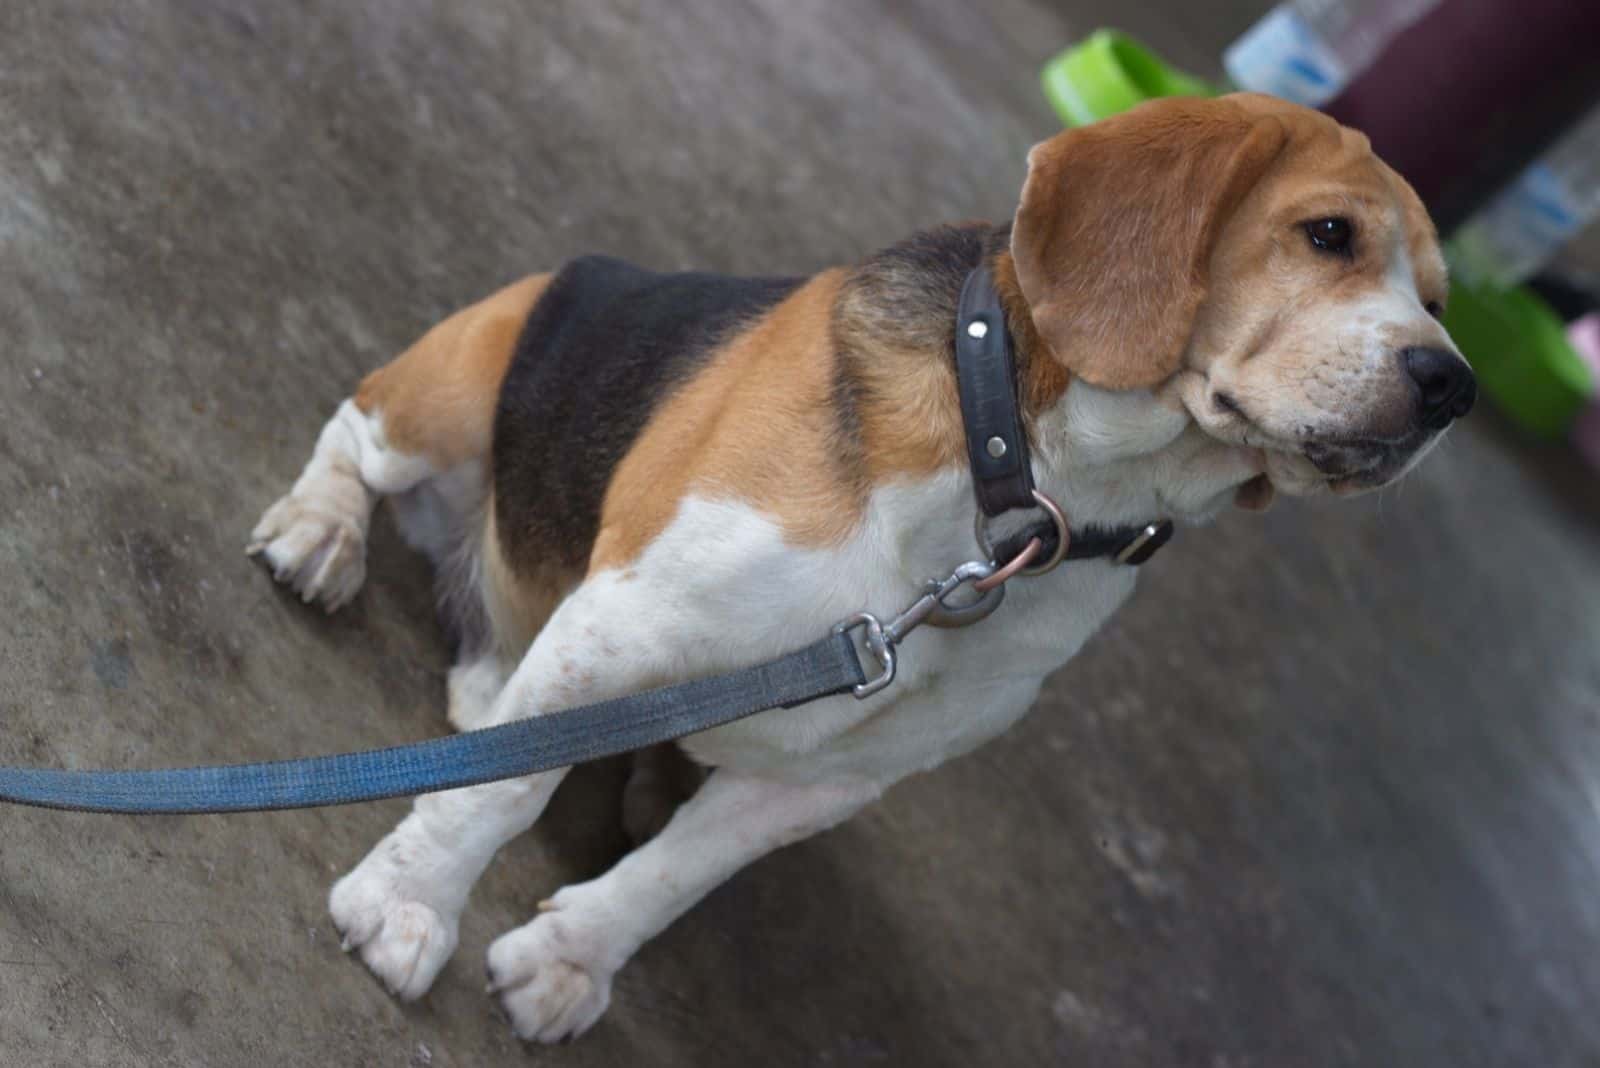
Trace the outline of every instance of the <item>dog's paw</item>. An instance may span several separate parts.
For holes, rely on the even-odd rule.
[[[609,1004],[614,966],[607,964],[593,937],[576,934],[557,912],[546,912],[531,922],[498,938],[488,949],[487,964],[490,994],[497,996],[517,1035],[525,1040],[553,1043],[581,1035],[599,1019]]]
[[[290,585],[305,602],[319,601],[330,613],[347,603],[359,590],[365,578],[365,534],[362,523],[332,506],[291,493],[271,506],[254,529],[246,552],[264,557],[277,581]]]
[[[425,994],[457,946],[459,918],[453,913],[415,899],[402,876],[380,860],[370,858],[334,885],[329,898],[329,910],[346,952],[358,950],[365,964],[394,995],[410,1001]]]

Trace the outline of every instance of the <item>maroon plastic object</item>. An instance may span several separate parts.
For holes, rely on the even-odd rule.
[[[1600,0],[1446,0],[1393,41],[1374,64],[1323,110],[1369,135],[1376,152],[1413,184],[1445,234],[1458,225],[1600,99]]]

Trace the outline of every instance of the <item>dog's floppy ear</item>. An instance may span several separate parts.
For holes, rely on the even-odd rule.
[[[1115,389],[1150,388],[1176,372],[1206,287],[1207,261],[1221,227],[1279,154],[1288,137],[1285,125],[1276,116],[1255,114],[1230,102],[1168,99],[1151,102],[1116,117],[1060,134],[1033,147],[1010,242],[1020,288],[1040,337],[1069,371],[1090,384]]]

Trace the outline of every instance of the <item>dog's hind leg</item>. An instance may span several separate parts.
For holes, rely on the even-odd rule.
[[[288,494],[269,507],[253,530],[247,552],[263,557],[277,580],[291,586],[306,602],[319,601],[330,613],[349,601],[361,587],[365,573],[365,543],[371,512],[381,487],[370,483],[363,471],[364,458],[376,471],[376,458],[386,455],[379,426],[347,399],[322,431],[311,458]],[[414,478],[426,475],[425,467]]]
[[[292,586],[306,602],[318,601],[331,612],[349,601],[359,589],[365,577],[365,542],[373,507],[381,496],[405,494],[407,506],[399,514],[408,540],[442,564],[455,541],[469,539],[485,494],[494,413],[500,385],[524,322],[549,279],[542,275],[525,279],[440,323],[397,359],[365,378],[354,397],[343,402],[324,428],[309,462],[288,494],[268,509],[252,533],[249,552],[263,556],[278,580]]]

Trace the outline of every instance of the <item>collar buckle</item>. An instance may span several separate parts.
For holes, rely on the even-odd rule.
[[[1174,526],[1171,520],[1148,523],[1114,553],[1113,558],[1117,563],[1129,566],[1138,566],[1150,559],[1157,551],[1169,541],[1173,533]]]

